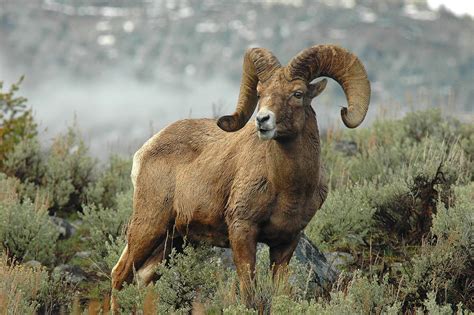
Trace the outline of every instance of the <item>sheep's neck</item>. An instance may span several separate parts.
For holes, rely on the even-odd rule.
[[[283,141],[271,141],[268,143],[269,147],[267,151],[267,163],[270,181],[277,185],[283,185],[292,187],[294,189],[302,189],[314,181],[315,176],[319,176],[319,163],[320,147],[319,134],[315,114],[312,112],[307,115],[305,126],[302,132],[294,138]]]

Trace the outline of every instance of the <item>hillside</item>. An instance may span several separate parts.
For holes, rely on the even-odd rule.
[[[413,99],[419,97],[428,103],[449,102],[459,110],[472,112],[474,93],[474,21],[469,17],[459,18],[446,11],[435,12],[429,10],[423,1],[330,0],[320,1],[249,0],[240,2],[183,0],[178,1],[36,0],[4,0],[0,12],[0,36],[1,50],[6,68],[27,74],[29,85],[37,85],[47,78],[69,76],[87,81],[101,76],[112,69],[120,69],[127,76],[143,82],[164,81],[176,86],[185,78],[200,82],[222,75],[238,85],[242,54],[246,47],[258,45],[270,48],[285,62],[300,50],[315,43],[338,43],[356,52],[366,64],[374,90],[374,101],[393,101],[415,103]]]

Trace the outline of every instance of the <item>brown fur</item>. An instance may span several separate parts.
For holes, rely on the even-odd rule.
[[[250,122],[238,131],[231,133],[221,130],[212,119],[181,120],[169,126],[150,139],[135,155],[132,176],[134,184],[134,210],[128,229],[127,246],[112,273],[112,289],[120,289],[124,281],[129,280],[135,267],[142,276],[141,280],[146,283],[153,279],[150,268],[159,264],[169,251],[171,239],[186,238],[192,241],[206,241],[213,245],[232,248],[244,298],[248,297],[247,288],[254,271],[257,241],[268,244],[274,272],[288,263],[298,242],[301,232],[324,202],[327,192],[327,185],[322,179],[320,157],[320,140],[315,113],[311,107],[311,99],[321,93],[326,84],[325,80],[315,84],[308,84],[302,80],[287,81],[281,67],[266,82],[258,82],[259,108],[265,107],[275,112],[277,133],[274,140],[264,141],[259,139],[254,124]],[[297,99],[293,94],[298,89],[304,93],[303,99]]]

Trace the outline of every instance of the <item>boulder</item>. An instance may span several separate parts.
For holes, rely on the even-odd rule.
[[[53,269],[53,273],[57,273],[64,277],[63,280],[68,283],[76,285],[83,281],[87,279],[87,275],[86,274],[80,267],[72,265],[64,264],[62,264],[57,266]]]
[[[311,282],[320,287],[326,287],[337,279],[339,272],[329,263],[324,255],[308,238],[303,232],[301,237],[293,256],[299,263],[305,265],[308,269],[312,271],[312,277]]]
[[[76,252],[74,256],[80,258],[84,258],[82,259],[90,257],[92,253],[91,251],[79,251],[81,252]]]
[[[326,253],[324,254],[329,264],[338,270],[340,270],[347,266],[348,266],[354,263],[355,261],[354,257],[350,254],[345,252],[329,252],[331,253]]]
[[[40,269],[42,266],[41,262],[34,260],[30,260],[26,262],[23,265],[30,268],[36,269]]]
[[[66,239],[70,237],[75,233],[76,229],[65,219],[58,217],[54,216],[50,216],[50,218],[53,223],[57,228],[59,232],[59,238],[62,239]]]
[[[335,143],[335,150],[343,153],[348,156],[353,156],[357,154],[358,152],[358,147],[356,142],[351,140],[340,140]]]

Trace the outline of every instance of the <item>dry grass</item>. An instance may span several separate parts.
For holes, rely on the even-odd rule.
[[[32,268],[17,264],[11,260],[10,261],[5,254],[0,257],[0,314],[27,314],[24,312],[35,311],[38,306],[37,300],[40,294],[42,286],[47,279],[47,272],[42,268]]]

